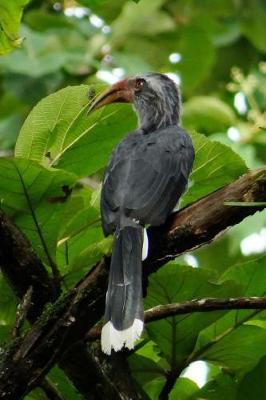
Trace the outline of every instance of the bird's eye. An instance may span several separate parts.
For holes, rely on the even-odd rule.
[[[144,87],[142,86],[144,86],[146,82],[145,80],[141,78],[137,78],[135,81],[135,89],[139,90],[140,89]]]

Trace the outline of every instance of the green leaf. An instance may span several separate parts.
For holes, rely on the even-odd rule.
[[[237,386],[235,381],[230,375],[223,372],[218,375],[213,379],[206,383],[204,387],[192,395],[188,400],[197,400],[201,399],[208,400],[236,400],[236,394]]]
[[[68,287],[72,287],[80,279],[105,255],[111,252],[111,247],[112,239],[110,236],[107,238],[103,238],[103,235],[101,227],[98,227],[94,229],[89,229],[81,235],[75,238],[76,240],[64,243],[68,245],[67,250],[61,247],[58,251],[68,253],[68,268],[66,271],[66,276],[64,281]],[[61,258],[62,260],[62,253]]]
[[[200,333],[194,352],[194,356],[197,360],[202,358],[206,360],[216,362],[233,370],[239,374],[242,374],[254,366],[262,355],[266,354],[265,345],[266,332],[257,321],[261,319],[265,320],[266,316],[266,312],[262,310],[240,310],[228,312],[223,318],[218,320]],[[228,269],[222,276],[220,281],[225,283],[229,280],[234,281],[240,285],[240,290],[241,296],[264,296],[266,275],[265,265],[266,257],[236,265]],[[252,345],[256,342],[256,346]]]
[[[176,50],[181,54],[182,58],[179,64],[173,69],[181,74],[182,84],[185,92],[188,93],[201,83],[208,75],[215,61],[215,55],[213,43],[204,29],[190,25],[182,30],[182,34]]]
[[[40,9],[33,9],[25,14],[24,19],[23,19],[32,30],[44,32],[43,31],[53,30],[53,32],[59,33],[59,28],[67,28],[70,30],[73,28],[74,22],[73,20],[60,13],[54,13],[52,14]]]
[[[69,287],[74,285],[95,263],[101,259],[103,255],[109,253],[111,248],[112,237],[104,238],[101,226],[100,212],[99,208],[94,206],[94,200],[93,198],[95,193],[87,188],[79,190],[75,190],[67,204],[63,218],[64,224],[61,229],[58,239],[57,252],[57,264],[64,268],[65,279],[64,281]]]
[[[265,343],[266,337],[266,330],[257,326],[247,325],[242,325],[225,335],[220,340],[215,343],[204,352],[204,359],[215,362],[232,370],[239,374],[241,374],[254,366],[263,355],[266,355]]]
[[[159,398],[159,395],[165,383],[166,378],[165,377],[166,370],[168,366],[166,362],[158,353],[158,348],[152,341],[148,341],[145,345],[131,355],[128,360],[132,374],[134,378],[144,391],[149,397],[149,399],[153,399],[155,400]]]
[[[17,157],[22,157],[34,160],[46,165],[54,166],[72,172],[81,177],[93,174],[106,165],[112,149],[125,134],[133,128],[136,122],[136,117],[129,106],[110,106],[91,114],[87,117],[88,100],[87,96],[89,89],[99,91],[99,85],[92,87],[82,85],[65,88],[43,99],[30,113],[21,130],[17,143],[15,152]]]
[[[248,4],[243,11],[242,18],[242,31],[244,34],[252,43],[258,50],[264,53],[266,52],[266,43],[265,39],[266,35],[266,16],[265,9],[262,5],[260,8],[258,2],[255,1]],[[256,5],[253,3],[257,3]]]
[[[76,236],[87,228],[92,227],[96,225],[99,226],[100,220],[100,208],[94,206],[94,195],[97,190],[93,191],[91,188],[85,187],[78,187],[72,192],[71,197],[68,203],[64,213],[64,224],[61,228],[59,238],[61,243],[63,243],[67,240],[69,240]]]
[[[193,129],[202,133],[209,134],[215,132],[222,132],[234,124],[236,120],[236,118],[232,110],[226,103],[219,99],[209,96],[196,96],[184,104],[184,108],[182,116],[182,120],[185,128],[189,129]]]
[[[18,226],[26,235],[41,258],[46,262],[50,264],[54,260],[58,233],[60,228],[60,224],[69,188],[76,180],[75,176],[63,171],[52,169],[47,169],[30,160],[18,159],[10,159],[0,158],[0,197],[2,209],[10,215]]]
[[[143,35],[153,35],[174,29],[175,25],[173,20],[166,12],[161,10],[163,0],[154,0],[151,2],[143,0],[137,4],[131,1],[130,2],[126,2],[121,13],[111,26],[113,33],[112,39],[115,43],[122,40],[125,41],[128,35],[137,34],[141,33]]]
[[[187,378],[178,378],[176,382],[174,388],[171,392],[169,398],[169,400],[177,400],[175,399],[182,400],[187,400],[191,399],[191,395],[192,397],[195,392],[198,392],[198,386],[194,382]]]
[[[63,372],[62,370],[57,367],[54,367],[49,373],[48,377],[50,378],[49,379],[52,383],[58,390],[62,397],[68,400],[82,400],[83,396],[79,394],[73,385],[68,378]]]
[[[196,133],[191,133],[196,155],[192,173],[190,176],[191,185],[188,191],[183,197],[181,201],[182,206],[192,202],[202,197],[235,180],[247,171],[247,168],[243,160],[229,147],[218,142],[212,141],[203,135]]]
[[[149,286],[148,295],[145,303],[146,309],[161,304],[165,304],[209,297],[226,297],[238,292],[237,284],[226,282],[220,285],[212,282],[212,276],[209,271],[185,267],[171,263],[151,276]],[[154,322],[147,324],[147,330],[150,337],[157,344],[169,363],[173,369],[182,367],[184,362],[194,348],[199,332],[218,319],[222,317],[223,313],[217,312],[211,313],[194,313],[187,315],[181,315]]]
[[[242,294],[246,296],[263,296],[266,292],[265,286],[264,284],[266,280],[266,270],[264,267],[266,260],[266,256],[259,257],[260,258],[235,265],[228,269],[220,278],[220,282],[224,282],[228,280],[233,280],[239,283],[243,288]]]
[[[260,399],[264,399],[266,395],[266,357],[264,356],[260,361],[256,367],[244,376],[242,380],[239,383],[236,400],[247,400]]]
[[[111,23],[119,14],[125,3],[125,0],[116,0],[115,2],[111,2],[108,0],[79,0],[79,3],[87,7],[91,10],[97,15],[104,19],[107,23]]]
[[[20,46],[23,39],[18,36],[18,31],[20,22],[22,15],[23,9],[30,0],[1,0],[0,9],[0,55],[2,55],[9,52],[13,49]]]
[[[11,339],[10,335],[15,322],[16,308],[16,298],[11,289],[8,285],[1,272],[0,273],[0,294],[1,292],[0,301],[0,346]]]
[[[47,398],[42,389],[38,388],[36,388],[27,395],[25,396],[25,400],[46,400]]]

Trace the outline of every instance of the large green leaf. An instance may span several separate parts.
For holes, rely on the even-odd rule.
[[[241,16],[242,30],[244,34],[252,43],[258,50],[264,53],[266,52],[266,44],[265,40],[266,32],[266,18],[265,5],[260,6],[259,1],[256,0],[247,4]]]
[[[18,36],[18,32],[20,21],[22,16],[23,8],[30,0],[1,0],[0,9],[0,55],[4,54],[21,45],[22,39]]]
[[[235,180],[247,171],[247,168],[243,160],[229,147],[218,142],[212,141],[203,135],[194,132],[191,134],[196,155],[192,173],[190,176],[190,184],[188,192],[183,197],[181,205],[184,205],[192,202],[202,197]]]
[[[188,129],[193,129],[199,132],[209,134],[215,132],[221,132],[225,130],[234,124],[236,120],[233,112],[231,108],[224,102],[220,99],[208,96],[196,96],[184,104],[184,106],[182,118],[184,126]]]
[[[239,310],[229,312],[222,318],[218,320],[200,333],[192,358],[198,359],[202,358],[225,366],[241,374],[245,372],[256,364],[262,355],[266,354],[265,345],[266,334],[265,323],[266,311]],[[227,270],[222,276],[220,282],[226,282],[231,279],[242,286],[241,291],[241,295],[246,296],[261,296],[265,295],[265,287],[266,273],[265,266],[266,256],[259,259],[236,265]]]
[[[189,400],[194,393],[198,391],[198,387],[194,382],[187,378],[179,378],[176,382],[174,388],[171,392],[169,398],[169,400],[177,400],[175,399],[182,400]]]
[[[203,28],[194,26],[189,26],[182,30],[182,34],[177,46],[177,50],[182,56],[180,63],[175,66],[175,70],[181,74],[182,84],[186,93],[189,92],[202,82],[208,75],[212,66],[213,66],[215,58],[214,46],[209,36]]]
[[[185,400],[197,400],[201,399],[208,400],[236,400],[236,396],[237,386],[232,376],[231,376],[224,371],[224,373],[221,373],[213,379],[206,383],[202,389],[196,391],[193,395]]]
[[[26,120],[21,130],[16,147],[16,156],[35,160],[45,165],[55,166],[75,173],[80,177],[93,174],[106,164],[110,153],[115,144],[136,124],[136,118],[128,106],[111,106],[87,116],[88,100],[87,96],[89,89],[98,91],[100,86],[91,87],[83,85],[74,87],[68,87],[53,94],[42,100],[32,111]]]
[[[74,285],[88,270],[93,265],[102,258],[102,256],[110,251],[112,238],[104,238],[101,226],[100,210],[98,204],[95,204],[95,195],[97,191],[93,191],[87,188],[82,188],[74,191],[66,207],[63,219],[64,223],[61,227],[60,233],[58,238],[57,257],[58,264],[64,268],[65,282],[69,287]]]
[[[140,31],[142,35],[152,35],[167,31],[174,29],[174,22],[170,16],[166,12],[160,9],[164,1],[165,0],[154,0],[151,2],[144,0],[138,4],[134,4],[132,1],[126,2],[121,13],[111,26],[113,31],[113,41],[126,41],[127,35],[138,34]]]
[[[51,382],[57,389],[63,398],[67,399],[68,400],[83,400],[83,396],[81,396],[73,385],[69,380],[62,370],[57,367],[54,367],[49,373],[48,378]]]
[[[151,276],[147,298],[145,303],[146,307],[151,307],[159,304],[163,304],[186,301],[198,298],[211,297],[226,297],[238,292],[237,285],[230,282],[219,284],[212,282],[212,276],[208,271],[186,267],[171,263]],[[208,326],[218,319],[222,317],[223,313],[217,312],[212,313],[193,313],[189,315],[183,315],[169,318],[148,324],[147,329],[149,335],[154,342],[159,346],[161,351],[168,361],[172,368],[182,368],[184,362],[194,348],[199,332]]]
[[[208,360],[216,362],[240,374],[252,368],[264,354],[266,356],[265,340],[266,342],[266,329],[256,326],[243,325],[236,328],[224,336],[205,351],[203,357]]]
[[[239,383],[236,400],[245,400],[262,399],[266,398],[266,357],[263,357],[256,367],[244,376],[242,380]]]
[[[145,342],[148,340],[144,339],[142,343],[140,343],[140,350],[137,345],[136,351],[130,356],[128,360],[132,374],[134,378],[150,399],[155,400],[159,398],[159,395],[165,383],[166,379],[165,375],[169,367],[165,359],[161,357],[158,351],[158,347],[151,341]]]
[[[50,264],[54,260],[57,240],[63,211],[69,188],[76,180],[75,176],[64,171],[53,169],[47,169],[30,160],[20,159],[11,159],[0,158],[0,197],[2,209],[9,214],[26,235],[39,255],[46,262]]]

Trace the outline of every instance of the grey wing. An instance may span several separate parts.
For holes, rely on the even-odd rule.
[[[164,132],[153,137],[142,138],[136,145],[132,152],[132,145],[129,145],[130,152],[127,152],[124,146],[114,155],[107,170],[103,186],[101,201],[103,227],[105,234],[111,233],[119,222],[121,213],[127,217],[139,220],[141,224],[159,225],[163,223],[175,206],[186,187],[189,174],[191,170],[194,158],[194,153],[191,140],[187,134],[179,128],[180,132],[167,132],[167,137]]]

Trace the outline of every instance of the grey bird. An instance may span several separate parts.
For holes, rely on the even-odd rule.
[[[177,204],[179,199],[186,189],[189,175],[191,171],[194,159],[194,151],[191,139],[184,129],[180,127],[180,117],[181,101],[179,89],[176,85],[168,76],[158,73],[146,73],[123,80],[115,84],[95,100],[89,109],[92,111],[110,103],[121,102],[131,102],[138,116],[140,126],[124,138],[113,151],[105,173],[101,195],[101,206],[102,226],[105,235],[114,234],[113,248],[106,299],[106,306],[101,338],[102,351],[110,355],[112,350],[118,351],[125,347],[132,349],[136,340],[140,337],[143,329],[142,262],[148,255],[148,240],[145,225],[157,226],[163,224]]]

